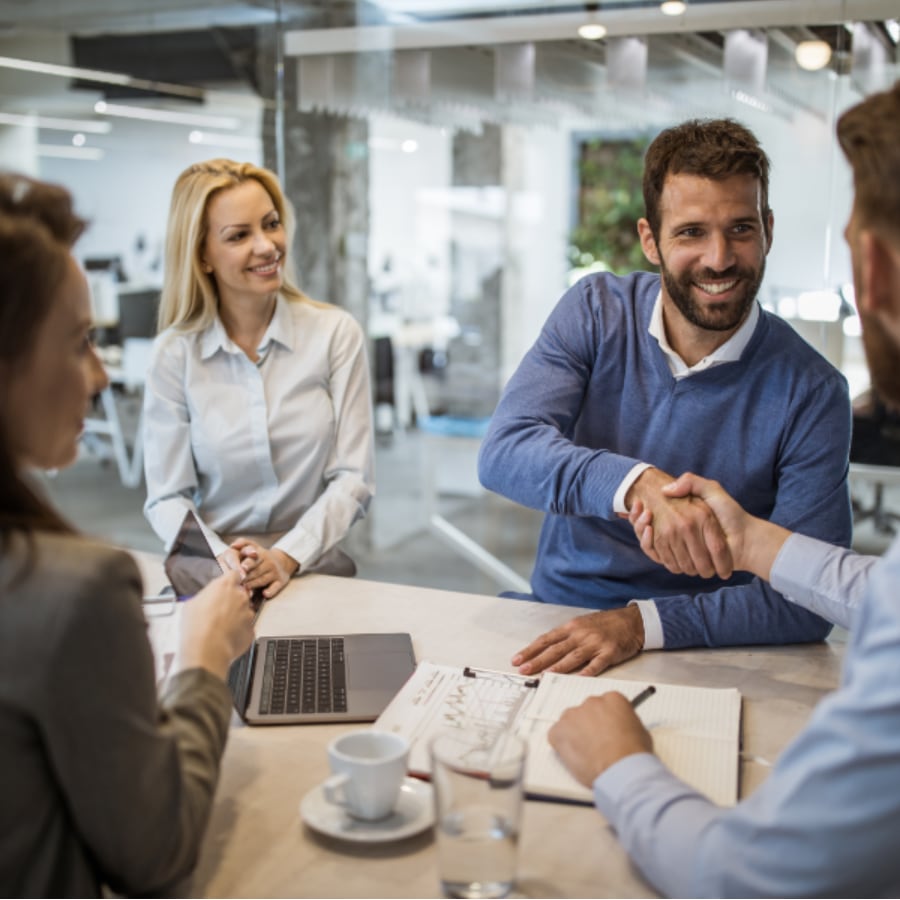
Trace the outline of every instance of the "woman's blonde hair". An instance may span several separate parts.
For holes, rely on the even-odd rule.
[[[202,256],[208,230],[207,210],[211,197],[218,192],[252,180],[259,182],[269,195],[284,226],[289,248],[293,235],[293,215],[276,175],[268,169],[223,158],[217,158],[192,165],[179,176],[173,189],[168,221],[165,251],[165,271],[158,317],[158,331],[173,326],[182,331],[201,331],[210,325],[216,316],[218,301],[214,282],[204,270]],[[296,286],[288,253],[280,292],[291,301],[308,299]]]

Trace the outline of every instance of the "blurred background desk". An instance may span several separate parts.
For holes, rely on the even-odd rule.
[[[327,776],[326,744],[336,735],[359,725],[246,727],[234,719],[225,755],[217,797],[193,887],[196,896],[292,897],[440,897],[435,849],[431,831],[391,844],[351,844],[320,836],[304,825],[297,811],[301,798]],[[410,631],[418,660],[509,670],[509,657],[538,634],[585,611],[579,609],[311,574],[295,581],[264,608],[257,625],[258,634],[357,631]],[[826,643],[800,646],[648,653],[613,670],[616,678],[738,688],[743,695],[741,793],[745,797],[768,775],[768,765],[803,726],[816,702],[837,684],[845,646],[841,633]],[[521,836],[517,897],[618,897],[657,896],[635,871],[602,818],[592,807],[530,801],[526,805]],[[140,555],[148,591],[164,584],[158,558]],[[170,618],[151,620],[151,638],[162,653],[175,623]]]
[[[117,284],[108,271],[89,271],[94,324],[97,334],[98,349],[105,365],[110,383],[100,394],[96,402],[97,415],[85,420],[84,444],[102,459],[113,458],[123,486],[135,488],[141,485],[143,472],[142,414],[144,382],[156,328],[160,291],[158,286],[127,283]],[[137,413],[124,417],[118,402],[124,399],[133,400]]]

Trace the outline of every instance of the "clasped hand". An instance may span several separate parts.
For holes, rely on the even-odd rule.
[[[267,548],[247,538],[238,538],[231,543],[229,549],[220,558],[229,569],[241,569],[243,576],[243,585],[248,591],[260,590],[266,599],[271,599],[285,587],[300,565],[285,552],[276,548]]]
[[[730,578],[733,570],[732,554],[722,527],[716,515],[706,501],[688,491],[674,491],[671,486],[675,479],[659,469],[651,468],[644,471],[631,486],[626,496],[626,506],[644,552],[652,559],[676,574],[698,575],[707,578],[717,575],[724,579]],[[638,532],[638,522],[643,522],[643,527]]]
[[[677,481],[659,469],[651,468],[644,471],[630,488],[625,502],[631,506],[628,516],[643,550],[650,558],[677,574],[729,577],[733,572],[732,544],[738,545],[740,507],[715,483],[687,475]],[[638,654],[644,647],[643,619],[639,609],[633,605],[618,609],[599,611],[580,616],[542,635],[514,656],[511,663],[523,674],[534,674],[542,671],[573,672],[593,676]]]

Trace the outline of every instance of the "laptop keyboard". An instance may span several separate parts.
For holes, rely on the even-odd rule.
[[[269,640],[266,647],[259,711],[265,715],[308,713],[347,712],[346,668],[343,637],[310,639],[285,639]]]

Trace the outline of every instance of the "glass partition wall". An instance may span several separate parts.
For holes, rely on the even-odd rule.
[[[149,13],[136,2],[18,3],[0,5],[0,163],[63,184],[93,225],[77,247],[91,278],[97,319],[118,372],[127,339],[152,336],[152,303],[165,265],[162,244],[169,194],[176,175],[191,162],[219,155],[262,163],[279,172],[299,222],[293,252],[302,287],[312,296],[347,307],[369,331],[378,445],[378,492],[368,519],[352,536],[362,575],[429,582],[405,548],[423,532],[438,536],[474,578],[462,587],[491,592],[507,585],[434,521],[435,515],[528,578],[537,518],[483,498],[473,471],[479,428],[561,292],[582,271],[596,267],[624,270],[643,264],[635,252],[642,148],[662,128],[689,117],[731,116],[755,130],[773,161],[770,197],[775,217],[774,243],[760,297],[845,372],[854,395],[868,387],[842,230],[850,207],[850,178],[834,139],[834,121],[843,109],[898,78],[896,2],[773,3],[768,0],[690,1],[680,15],[667,16],[656,1],[590,4],[449,0],[158,2]],[[133,464],[141,360],[114,392],[126,455]],[[110,440],[101,430],[85,435],[86,459],[49,486],[52,492],[96,464]],[[141,514],[140,471],[133,468],[115,515]],[[118,534],[143,549],[160,549],[137,525]]]

